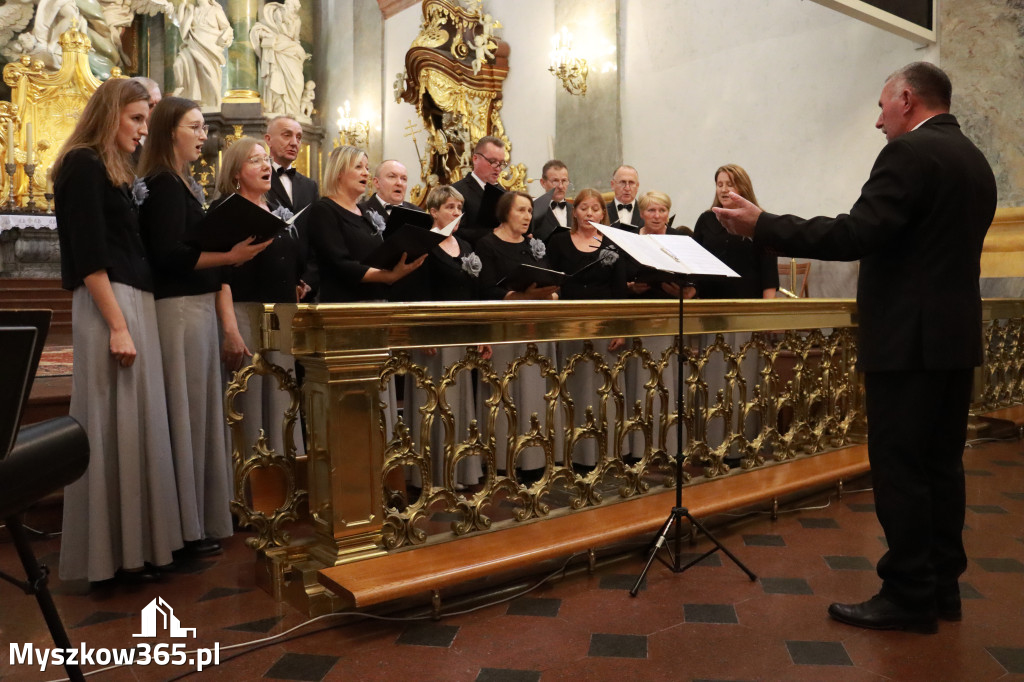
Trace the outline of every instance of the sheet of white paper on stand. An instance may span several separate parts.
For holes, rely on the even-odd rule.
[[[459,223],[462,216],[460,215],[453,220],[443,228],[431,228],[431,231],[441,234],[445,236],[451,236],[455,228]]]
[[[628,231],[604,225],[591,221],[591,225],[640,263],[663,271],[694,275],[716,275],[730,277],[741,277],[739,275],[690,237],[681,235],[641,235]]]

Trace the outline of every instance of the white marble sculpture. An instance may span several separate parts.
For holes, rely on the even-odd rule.
[[[315,109],[315,91],[316,85],[314,81],[308,80],[305,85],[300,106],[299,119],[304,122],[310,122]]]
[[[19,40],[14,37],[26,29],[32,18],[35,8],[32,0],[8,0],[0,9],[0,47],[11,62],[24,53],[24,47],[34,46],[35,40],[26,40],[24,46],[18,47]],[[7,48],[10,43],[13,47],[13,51],[9,55]],[[11,55],[18,55],[12,59]]]
[[[258,21],[254,23],[250,31],[249,38],[259,62],[259,71],[262,101],[265,115],[284,114],[297,115],[300,111],[304,87],[303,62],[311,57],[302,47],[299,41],[299,33],[301,25],[299,0],[285,0],[285,3],[268,3],[260,9]]]
[[[173,68],[175,87],[172,94],[197,101],[204,108],[219,109],[222,96],[222,75],[226,60],[225,50],[233,41],[233,30],[223,9],[215,0],[195,0],[195,2],[182,2],[174,17],[181,36],[182,43],[174,62]]]

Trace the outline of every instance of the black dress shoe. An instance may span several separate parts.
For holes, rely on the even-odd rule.
[[[184,547],[174,552],[175,558],[188,559],[194,559],[218,555],[222,553],[222,547],[218,541],[210,539],[201,539],[203,540],[186,541]]]
[[[122,585],[138,585],[149,584],[161,581],[164,575],[155,567],[148,564],[139,569],[118,569],[115,574],[113,581]]]
[[[962,612],[961,597],[958,592],[937,593],[936,598],[937,615],[941,619],[947,621],[958,622],[962,620]]]
[[[896,604],[879,594],[864,602],[856,604],[844,604],[834,603],[829,606],[828,613],[834,619],[847,624],[869,629],[884,630],[904,630],[926,634],[933,634],[939,631],[935,612],[930,610],[912,610]]]

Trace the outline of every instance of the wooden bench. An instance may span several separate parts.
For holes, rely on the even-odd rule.
[[[605,546],[660,529],[674,504],[675,491],[666,492],[489,532],[324,569],[319,572],[318,581],[353,607],[364,607],[441,589],[506,571],[521,569],[542,561]],[[739,472],[683,489],[683,504],[698,518],[766,502],[802,490],[822,487],[859,476],[869,471],[866,445],[859,445],[745,472]]]

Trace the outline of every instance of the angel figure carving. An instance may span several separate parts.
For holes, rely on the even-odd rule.
[[[303,63],[312,56],[304,51],[299,41],[301,24],[299,0],[285,0],[285,3],[269,3],[260,8],[258,21],[253,24],[248,37],[259,60],[259,72],[263,105],[266,113],[296,115],[300,110],[305,82],[303,75]]]
[[[176,86],[172,94],[199,102],[204,107],[219,109],[222,97],[222,73],[227,59],[225,51],[234,40],[233,30],[221,5],[214,0],[184,0],[173,17],[181,35],[182,43],[173,65],[174,79]]]
[[[33,54],[36,42],[33,35],[29,32],[22,34],[15,40],[14,36],[24,31],[31,21],[35,8],[32,0],[8,0],[0,9],[0,46],[9,61],[16,61],[23,54]],[[21,38],[24,34],[30,36],[22,42]]]

